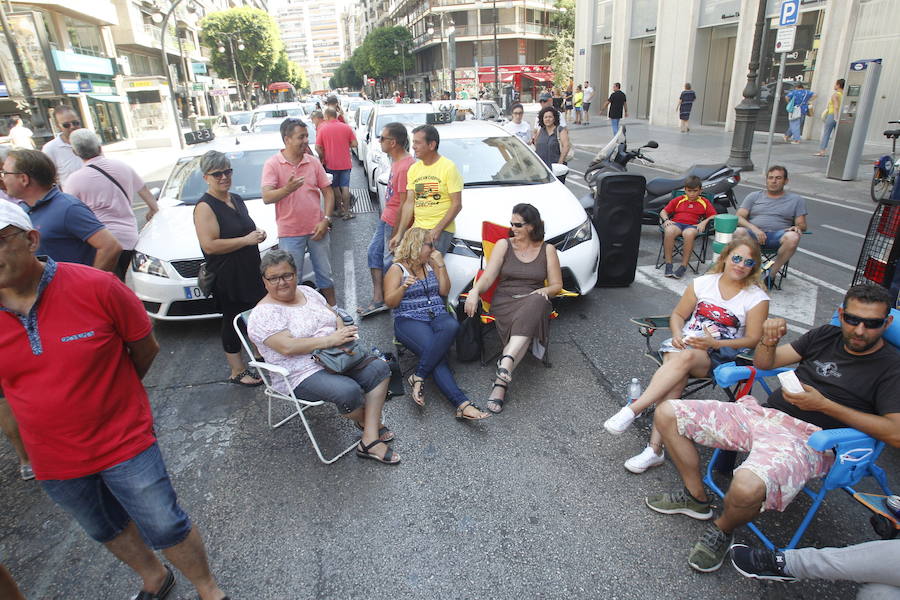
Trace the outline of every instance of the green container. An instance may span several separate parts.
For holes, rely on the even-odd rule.
[[[722,242],[713,241],[712,243],[713,253],[716,254],[721,254],[727,244],[721,243]]]
[[[734,233],[738,225],[738,218],[736,215],[726,214],[717,214],[714,219],[715,228],[716,232],[725,233]]]

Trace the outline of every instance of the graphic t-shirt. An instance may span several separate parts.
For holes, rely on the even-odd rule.
[[[665,206],[664,210],[670,217],[675,222],[688,225],[696,225],[704,218],[714,217],[717,213],[715,208],[709,200],[701,196],[692,202],[685,194],[673,199]]]
[[[426,165],[421,161],[417,161],[409,168],[407,176],[407,189],[415,193],[414,216],[413,228],[433,229],[446,214],[451,205],[450,194],[461,192],[463,188],[463,179],[456,166],[450,159],[441,156],[433,165]],[[456,230],[452,222],[444,229],[451,233]]]
[[[796,370],[796,375],[801,382],[816,389],[827,398],[842,405],[864,413],[882,415],[900,412],[900,353],[887,343],[877,352],[861,356],[848,353],[844,348],[841,327],[828,324],[809,331],[790,344],[802,358]],[[769,396],[766,404],[799,419],[826,429],[847,427],[847,425],[821,412],[802,410],[784,400],[780,387]]]
[[[396,227],[397,219],[399,215],[400,207],[406,197],[408,171],[411,165],[415,163],[415,158],[412,156],[407,156],[397,161],[393,162],[391,168],[391,173],[386,192],[386,198],[387,198],[381,219],[392,227]]]
[[[610,104],[609,105],[608,117],[611,119],[621,119],[623,116],[623,109],[626,102],[626,95],[621,90],[617,90],[610,95],[608,99]]]
[[[777,231],[786,229],[794,225],[795,217],[806,215],[807,211],[804,197],[791,192],[785,192],[780,196],[771,198],[765,190],[753,191],[746,196],[740,208],[748,211],[749,215],[748,220],[754,225],[765,231]]]
[[[723,298],[718,286],[722,273],[700,276],[693,281],[694,291],[698,301],[693,313],[683,328],[682,337],[700,337],[706,335],[705,327],[714,338],[721,340],[733,340],[744,336],[746,314],[760,302],[769,300],[768,295],[759,286],[749,285],[732,298],[727,300]]]

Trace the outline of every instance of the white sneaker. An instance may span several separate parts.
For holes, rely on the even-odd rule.
[[[626,406],[604,422],[604,427],[610,434],[617,435],[624,433],[630,426],[636,417],[633,411],[627,406]]]
[[[646,471],[647,469],[661,465],[665,462],[665,455],[664,450],[660,456],[656,454],[652,447],[648,446],[639,454],[627,460],[624,464],[625,468],[629,471],[636,474],[640,474]]]

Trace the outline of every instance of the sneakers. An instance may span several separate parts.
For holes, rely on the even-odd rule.
[[[35,479],[35,475],[33,471],[32,467],[30,463],[20,465],[20,475],[21,479],[27,481]]]
[[[689,565],[694,569],[701,572],[710,572],[718,570],[721,566],[728,552],[733,536],[725,533],[713,524],[709,524],[691,551],[688,561]]]
[[[627,406],[626,406],[604,422],[604,428],[610,433],[614,435],[619,435],[623,433],[628,429],[635,419],[636,417],[635,413]]]
[[[681,279],[684,275],[686,271],[686,267],[683,265],[679,265],[675,270],[673,276],[673,277],[677,279]]]
[[[664,275],[667,277],[672,277],[674,276],[673,271],[673,266],[670,262],[665,264],[665,268]]]
[[[795,582],[799,579],[786,573],[786,565],[784,552],[776,552],[766,549],[751,548],[743,544],[735,544],[730,547],[732,565],[737,571],[746,577],[757,579],[787,582]]]
[[[688,493],[685,488],[675,492],[652,496],[648,496],[645,500],[647,506],[654,511],[664,514],[683,514],[692,518],[700,520],[707,520],[713,518],[713,513],[710,502],[701,502],[695,499]]]
[[[624,467],[629,471],[636,474],[641,474],[650,468],[662,465],[665,461],[665,455],[664,450],[661,455],[657,455],[652,447],[648,446],[641,453],[629,459],[624,463]]]

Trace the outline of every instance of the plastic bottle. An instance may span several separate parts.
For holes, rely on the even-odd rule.
[[[373,356],[385,362],[389,362],[388,358],[387,358],[381,350],[376,346],[371,348],[371,352]]]
[[[896,518],[900,519],[900,496],[893,495],[886,498],[886,505],[889,510]]]
[[[642,389],[638,379],[636,378],[632,378],[630,383],[628,384],[627,391],[623,405],[628,405],[632,403],[638,399],[642,393]]]

